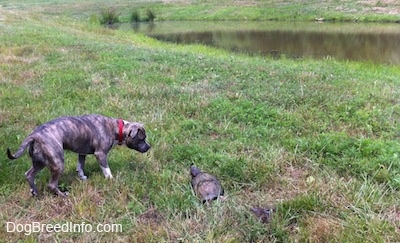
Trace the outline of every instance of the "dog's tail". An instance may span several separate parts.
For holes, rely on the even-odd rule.
[[[30,136],[26,138],[20,146],[16,153],[14,154],[13,155],[8,147],[7,149],[7,155],[9,159],[13,160],[18,158],[23,154],[26,149],[34,140],[31,136]]]

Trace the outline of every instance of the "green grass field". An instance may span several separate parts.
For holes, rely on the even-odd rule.
[[[289,4],[285,1],[166,1],[162,2],[118,1],[112,7],[110,1],[27,1],[0,1],[0,164],[0,239],[10,242],[103,242],[111,240],[121,242],[400,242],[400,88],[400,68],[396,66],[327,60],[308,60],[272,59],[240,55],[197,45],[178,46],[159,42],[141,35],[102,27],[98,22],[101,10],[113,7],[118,10],[122,21],[128,21],[130,12],[136,9],[143,12],[150,8],[157,16],[156,20],[203,19],[297,19],[310,20],[323,15],[326,19],[349,20],[356,18],[367,21],[396,21],[400,14],[392,14],[400,5],[394,1],[362,1],[358,4],[348,1],[313,1],[306,3]],[[46,189],[50,174],[46,169],[38,174],[36,182],[41,195],[32,199],[24,174],[31,164],[27,155],[15,161],[9,161],[5,153],[8,146],[14,152],[34,127],[58,116],[96,113],[145,123],[152,149],[144,155],[118,146],[108,155],[114,179],[106,180],[93,156],[89,156],[86,167],[87,181],[79,181],[75,171],[77,155],[66,151],[65,172],[59,185],[70,192],[67,199],[55,197]],[[189,169],[192,163],[218,177],[225,189],[226,199],[207,206],[200,203],[191,191]],[[7,222],[28,226],[34,223],[55,225],[68,223],[96,225],[117,224],[122,225],[122,232],[26,232],[7,232]],[[269,223],[264,224],[252,214],[251,207],[272,207],[276,209]],[[386,13],[377,13],[376,8]]]

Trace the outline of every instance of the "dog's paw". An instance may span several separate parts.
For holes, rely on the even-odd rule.
[[[30,189],[31,194],[34,198],[35,197],[39,194],[33,189]]]
[[[84,181],[87,180],[88,177],[84,175],[79,175],[80,180]]]
[[[105,177],[105,178],[110,179],[114,178],[113,177],[111,171],[107,166],[107,168],[101,167],[102,170]]]
[[[69,193],[68,191],[57,191],[58,192],[54,192],[53,196],[54,194],[55,197],[66,198],[68,197]]]

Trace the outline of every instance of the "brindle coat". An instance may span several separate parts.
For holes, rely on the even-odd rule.
[[[34,180],[36,174],[46,166],[50,169],[51,175],[49,189],[58,195],[65,196],[66,194],[60,191],[58,187],[58,182],[64,170],[64,149],[78,153],[78,159],[77,170],[79,177],[83,180],[87,179],[83,171],[85,162],[86,155],[93,154],[97,159],[106,178],[113,178],[108,165],[107,154],[119,140],[119,124],[117,119],[94,114],[95,115],[71,116],[60,117],[39,126],[24,140],[17,151],[13,156],[8,148],[7,153],[10,159],[18,159],[29,146],[29,154],[32,159],[32,167],[25,174],[33,195],[37,195],[37,189]],[[139,123],[123,121],[122,138],[122,143],[128,147],[138,151],[144,153],[150,149],[150,145],[146,141],[146,134],[143,125]]]

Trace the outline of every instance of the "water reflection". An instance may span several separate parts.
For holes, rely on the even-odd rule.
[[[249,26],[239,26],[235,30],[234,26],[229,28],[215,28],[215,24],[208,29],[203,26],[198,30],[193,31],[193,28],[185,29],[181,23],[177,23],[165,24],[154,23],[153,25],[136,26],[135,31],[144,33],[160,40],[178,43],[198,43],[222,48],[236,52],[242,52],[250,54],[264,55],[268,55],[276,57],[284,56],[292,58],[327,58],[331,57],[342,60],[370,61],[377,63],[400,64],[400,25],[370,25],[352,24],[351,27],[345,25],[319,24],[309,24],[305,27],[300,25],[293,27],[282,26],[266,28],[249,28]]]

